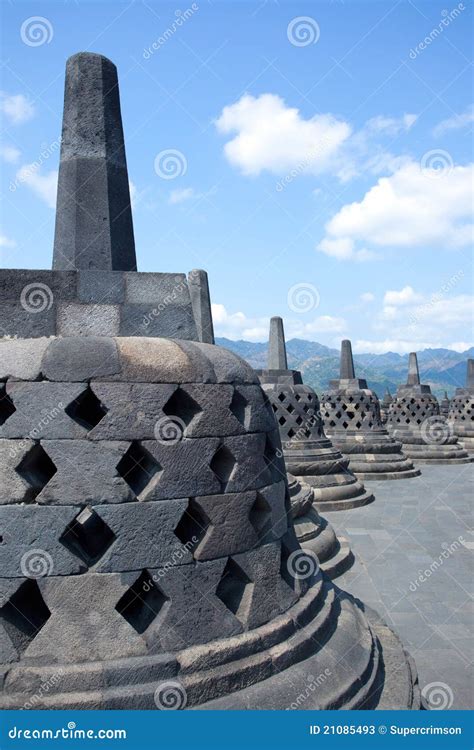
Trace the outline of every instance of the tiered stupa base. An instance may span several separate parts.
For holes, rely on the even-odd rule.
[[[371,611],[364,612],[349,595],[336,588],[319,574],[305,595],[282,616],[241,636],[221,639],[176,652],[78,664],[25,665],[12,667],[9,674],[9,696],[3,700],[3,708],[21,708],[28,700],[25,689],[30,693],[36,691],[34,708],[62,710],[81,709],[157,709],[157,689],[169,690],[181,708],[230,709],[283,709],[291,707],[290,685],[308,693],[308,699],[295,707],[301,709],[419,709],[420,703],[416,672],[412,661],[393,632]],[[53,686],[47,692],[40,689],[45,684]]]
[[[314,498],[314,492],[310,486],[299,481],[292,475],[288,475],[289,490],[294,526],[298,541],[303,548],[315,554],[318,558],[321,568],[326,575],[333,579],[343,574],[352,566],[354,559],[349,543],[343,536],[336,536],[334,529],[327,520],[320,516],[313,506]]]
[[[417,463],[426,464],[466,464],[474,461],[474,456],[469,456],[468,452],[458,441],[457,437],[447,437],[443,443],[427,443],[419,429],[413,429],[404,431],[397,429],[393,430],[393,435],[402,442],[402,449],[406,456],[412,459]]]
[[[410,459],[402,451],[401,443],[389,437],[385,430],[373,435],[350,434],[346,433],[341,435],[336,433],[329,436],[334,445],[346,456],[350,459],[351,468],[358,478],[364,481],[371,480],[389,480],[413,478],[420,475],[420,470],[415,467]]]
[[[340,451],[335,448],[327,438],[320,440],[300,442],[292,441],[284,451],[285,460],[288,471],[310,486],[314,492],[314,504],[318,511],[346,510],[368,504],[375,499],[373,494],[367,490],[354,474],[349,467],[349,460],[341,455]]]

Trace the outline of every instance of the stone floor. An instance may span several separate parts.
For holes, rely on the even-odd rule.
[[[432,701],[441,700],[446,707],[468,709],[474,706],[472,677],[474,608],[472,600],[474,534],[472,530],[472,513],[474,493],[474,465],[421,467],[423,476],[412,479],[367,483],[377,498],[371,505],[350,510],[325,513],[337,531],[349,537],[356,560],[352,569],[335,582],[374,608],[398,634],[414,658],[418,669],[420,687],[429,692],[431,683],[444,683],[440,690],[434,688]]]

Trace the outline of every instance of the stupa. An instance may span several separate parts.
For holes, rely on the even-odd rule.
[[[83,52],[67,61],[63,159],[78,161],[60,172],[58,204],[61,237],[74,238],[74,252],[59,242],[55,247],[55,271],[0,271],[0,288],[20,291],[41,279],[42,291],[55,297],[49,317],[25,308],[11,327],[17,338],[0,340],[0,379],[3,384],[0,480],[1,640],[2,708],[70,709],[285,708],[289,705],[288,684],[306,683],[309,674],[325,676],[323,685],[310,694],[302,708],[419,708],[419,693],[413,664],[394,634],[373,613],[332,585],[298,544],[294,532],[277,425],[253,370],[241,358],[198,338],[208,309],[201,276],[198,295],[181,275],[136,273],[130,242],[118,241],[112,228],[117,207],[127,211],[128,190],[125,178],[113,182],[118,194],[106,188],[121,130],[116,72],[112,62],[98,55]],[[63,190],[82,196],[86,182],[98,199],[87,203],[92,225],[82,232],[80,211],[70,211]],[[130,304],[158,311],[145,337],[138,312],[130,313]],[[90,305],[114,307],[114,313],[88,316]],[[81,284],[81,259],[97,265]],[[117,294],[113,280],[124,294],[101,304],[103,292]],[[180,291],[166,303],[172,278]],[[113,335],[103,328],[123,324],[126,330]],[[67,258],[68,270],[57,267],[56,258]],[[193,297],[201,300],[199,314],[194,315]],[[94,164],[82,163],[90,149]],[[99,257],[87,253],[92,241]],[[130,220],[120,230],[132,232]]]
[[[393,399],[389,389],[387,388],[381,403],[380,404],[380,412],[381,420],[382,424],[386,424],[388,416],[388,412]]]
[[[438,401],[432,393],[429,385],[420,383],[417,354],[413,352],[409,356],[409,363],[407,383],[398,387],[396,398],[390,406],[387,425],[390,432],[396,439],[401,441],[404,453],[419,463],[450,464],[464,464],[472,460],[457,439],[451,422],[440,414]]]
[[[447,391],[444,392],[444,397],[439,402],[440,414],[444,417],[448,417],[450,408],[450,400],[448,396]]]
[[[381,420],[379,400],[375,392],[368,388],[366,380],[355,377],[354,365],[350,340],[344,340],[341,345],[340,378],[330,382],[330,389],[321,395],[321,412],[324,422],[324,429],[336,448],[351,460],[351,468],[360,479],[392,480],[417,476],[421,473],[402,452],[401,443],[390,437]]]
[[[474,359],[468,359],[467,363],[466,386],[463,388],[457,388],[451,401],[448,416],[448,421],[452,425],[454,432],[462,446],[466,449],[469,454],[474,453]]]
[[[270,322],[268,369],[258,371],[261,384],[271,403],[279,428],[287,470],[312,488],[315,496],[314,505],[320,511],[342,510],[364,505],[374,500],[373,494],[367,491],[351,470],[349,462],[325,435],[318,397],[312,388],[303,384],[300,371],[288,369],[283,323],[281,317],[273,317]]]

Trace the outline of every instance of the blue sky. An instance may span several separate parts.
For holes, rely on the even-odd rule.
[[[352,338],[355,351],[406,351],[444,345],[462,351],[472,344],[472,72],[472,3],[439,2],[215,2],[39,2],[2,3],[1,133],[2,197],[0,260],[2,267],[49,268],[51,263],[65,59],[85,49],[109,56],[118,66],[139,268],[144,271],[186,271],[198,267],[208,270],[217,334],[264,341],[270,315],[283,316],[288,337],[297,336],[335,346],[344,336]]]

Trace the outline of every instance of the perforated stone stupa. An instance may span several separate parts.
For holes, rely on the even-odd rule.
[[[403,450],[406,455],[420,463],[429,463],[442,464],[447,463],[460,464],[467,463],[472,460],[459,442],[454,432],[452,422],[448,422],[440,413],[438,401],[432,393],[429,385],[421,384],[416,353],[410,353],[407,383],[398,387],[396,398],[390,406],[387,426],[393,436],[402,442]]]
[[[417,476],[421,473],[402,452],[401,443],[390,437],[381,420],[379,400],[375,392],[368,388],[366,380],[355,377],[354,365],[350,340],[343,340],[341,347],[340,378],[330,382],[330,389],[321,395],[321,410],[325,430],[334,445],[351,460],[351,468],[359,478],[383,480],[400,479]]]
[[[474,359],[468,359],[467,363],[466,384],[464,388],[457,388],[455,393],[451,401],[448,415],[448,419],[453,428],[455,434],[462,445],[470,454],[474,454]]]
[[[388,417],[388,413],[391,402],[392,404],[393,398],[388,387],[380,404],[380,412],[381,420],[382,424],[386,424]]]
[[[313,389],[302,383],[301,372],[288,369],[283,324],[282,318],[274,317],[270,323],[268,370],[259,371],[260,382],[271,403],[279,427],[287,470],[312,488],[315,496],[314,504],[319,511],[348,509],[369,503],[374,500],[373,494],[367,491],[351,470],[349,462],[325,435],[318,397]]]
[[[2,708],[74,709],[151,709],[164,708],[285,709],[292,701],[287,685],[307,685],[308,674],[325,675],[324,685],[309,696],[302,708],[419,708],[419,694],[414,666],[395,635],[372,612],[337,588],[311,562],[296,540],[278,428],[255,372],[240,358],[222,348],[197,341],[197,316],[191,315],[187,339],[175,317],[175,337],[90,335],[38,337],[21,338],[28,325],[18,319],[17,339],[0,339],[0,380],[3,390],[0,444],[0,565],[0,669],[3,685]],[[79,65],[67,65],[74,84],[66,86],[67,126],[81,130],[88,108],[78,107],[75,116],[67,98],[77,90],[87,102],[89,87],[101,87],[101,71],[112,63],[82,52]],[[116,268],[114,235],[111,228],[109,263]],[[97,171],[102,189],[109,167]],[[103,199],[88,204],[102,215]],[[84,180],[95,180],[84,164]],[[71,187],[81,195],[82,180]],[[118,107],[108,113],[119,122]]]
[[[450,408],[450,400],[448,396],[447,391],[445,391],[444,396],[439,402],[440,414],[445,417],[448,417]]]

